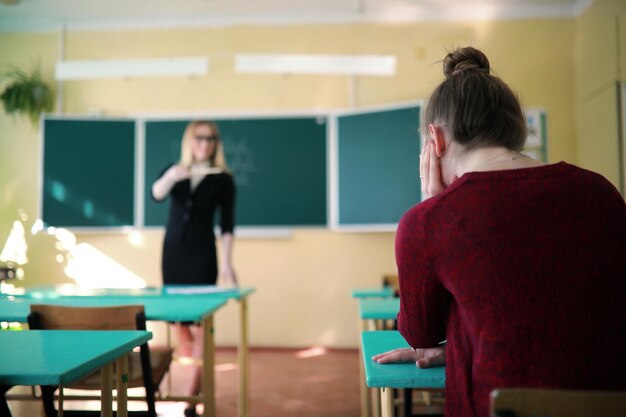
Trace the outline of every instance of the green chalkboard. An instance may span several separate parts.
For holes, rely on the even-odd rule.
[[[47,225],[61,227],[115,227],[133,225],[134,219],[135,121],[97,120],[47,119],[43,123],[43,172],[42,219]]]
[[[421,188],[419,176],[419,155],[420,151],[419,124],[420,118],[419,107],[415,105],[405,107],[373,111],[365,111],[355,114],[342,115],[337,117],[338,183],[337,211],[338,215],[336,227],[362,225],[370,226],[383,225],[394,226],[406,211],[421,200]]]
[[[237,189],[235,208],[236,224],[240,226],[259,226],[264,227],[287,226],[325,226],[327,222],[327,206],[326,187],[327,179],[326,156],[326,119],[313,117],[294,118],[284,117],[280,118],[249,118],[216,120],[223,140],[226,158],[234,176]],[[146,226],[161,226],[165,224],[170,202],[155,202],[151,197],[151,185],[162,173],[165,168],[179,159],[181,138],[188,121],[163,121],[147,121],[145,125],[145,203],[144,222]]]

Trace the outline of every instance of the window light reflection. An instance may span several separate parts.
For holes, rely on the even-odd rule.
[[[146,286],[146,281],[106,255],[88,243],[80,243],[69,251],[69,259],[65,271],[66,275],[75,280],[79,286],[87,288],[142,288]]]
[[[27,247],[28,247],[25,236],[25,230],[23,224],[19,221],[14,221],[14,222],[9,235],[0,255],[0,262],[12,262],[19,265],[23,265],[28,262],[27,253]]]

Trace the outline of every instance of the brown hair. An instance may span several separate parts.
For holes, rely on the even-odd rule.
[[[516,94],[499,78],[492,75],[488,59],[481,51],[472,47],[463,47],[450,53],[443,59],[443,71],[446,78],[434,91],[429,99],[424,112],[423,125],[436,124],[443,125],[453,140],[469,149],[492,146],[501,146],[517,151],[523,148],[527,135],[525,117]]]
[[[209,126],[213,133],[217,138],[216,147],[214,153],[209,158],[211,167],[221,168],[228,172],[228,168],[224,154],[222,142],[217,124],[213,122],[204,120],[199,120],[197,121],[193,121],[188,124],[184,132],[181,144],[181,155],[180,164],[186,167],[191,167],[193,160],[193,155],[191,143],[194,139],[196,126],[203,125]]]

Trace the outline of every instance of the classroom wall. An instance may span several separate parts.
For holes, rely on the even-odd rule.
[[[357,106],[363,106],[424,98],[442,78],[439,61],[452,47],[472,44],[486,51],[496,72],[518,92],[525,106],[546,108],[548,114],[549,160],[576,162],[576,151],[574,43],[576,24],[573,19],[441,23],[268,26],[242,26],[195,29],[92,31],[68,32],[66,40],[66,59],[113,59],[203,55],[212,58],[209,76],[189,78],[156,78],[136,80],[100,80],[67,82],[64,87],[63,106],[67,113],[99,112],[107,116],[153,112],[261,109],[270,110],[347,108],[350,104],[348,78],[336,76],[235,75],[232,71],[234,53],[297,53],[393,54],[398,57],[398,75],[392,78],[362,77],[357,78]],[[290,239],[239,239],[236,243],[234,260],[242,285],[258,287],[250,303],[252,345],[299,346],[319,345],[351,348],[357,345],[357,304],[348,296],[352,287],[380,285],[382,274],[394,272],[394,233],[338,233],[322,229],[295,230]],[[38,131],[21,119],[14,120],[4,114],[0,116],[0,241],[4,241],[21,208],[30,216],[29,225],[36,216],[38,204],[37,183],[40,156]],[[162,231],[146,231],[138,233],[105,233],[77,235],[79,242],[87,243],[153,285],[159,284]],[[58,57],[58,33],[28,34],[0,34],[0,66],[9,63],[23,66],[40,57],[46,78],[52,81],[54,64]],[[66,281],[53,237],[41,235],[30,237],[29,262],[26,266],[25,286]],[[236,343],[237,310],[233,305],[217,315],[217,343],[227,345]]]
[[[624,155],[620,153],[620,142],[623,138],[620,129],[619,82],[626,82],[626,3],[622,0],[595,0],[589,8],[577,19],[575,53],[576,71],[576,106],[578,126],[577,149],[577,160],[581,166],[603,174],[619,189],[625,192],[619,166],[624,164]]]

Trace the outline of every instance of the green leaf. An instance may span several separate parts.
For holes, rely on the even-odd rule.
[[[54,104],[54,96],[51,89],[42,79],[39,65],[38,63],[30,74],[14,66],[10,66],[0,74],[0,78],[11,80],[0,96],[5,112],[9,114],[21,114],[30,118],[33,124],[37,123],[41,113],[52,111]]]

